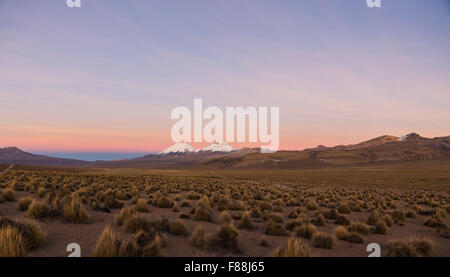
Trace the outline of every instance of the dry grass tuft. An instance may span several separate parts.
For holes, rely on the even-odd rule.
[[[312,257],[313,253],[309,245],[301,239],[294,237],[290,237],[287,242],[283,244],[279,247],[274,250],[273,255],[275,257]]]
[[[26,249],[24,240],[19,230],[14,227],[9,226],[0,228],[0,257],[22,257],[26,255]]]

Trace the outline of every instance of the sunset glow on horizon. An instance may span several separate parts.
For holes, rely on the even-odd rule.
[[[426,137],[450,136],[450,27],[449,4],[445,1],[386,1],[381,9],[369,9],[363,0],[339,1],[145,1],[84,1],[81,8],[68,9],[63,1],[20,1],[6,0],[0,3],[0,147],[15,146],[27,152],[62,152],[149,153],[158,152],[174,143],[169,135],[175,120],[170,119],[171,110],[179,105],[192,108],[194,98],[202,98],[206,106],[216,106],[223,109],[227,106],[280,106],[280,150],[299,150],[320,145],[331,146],[356,143],[384,135],[399,136],[413,131]],[[235,147],[259,147],[261,143],[229,143]],[[189,143],[197,149],[208,143]]]

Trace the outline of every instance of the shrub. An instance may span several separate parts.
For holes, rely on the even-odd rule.
[[[316,227],[315,226],[311,224],[306,224],[308,225],[303,225],[295,228],[294,231],[294,235],[298,237],[309,239],[314,235],[316,231]]]
[[[386,234],[387,232],[387,224],[385,223],[386,222],[381,220],[377,222],[375,226],[375,232],[379,234]]]
[[[338,208],[338,212],[340,213],[349,214],[351,213],[351,209],[349,205],[349,204],[344,202],[344,203],[341,204]]]
[[[26,255],[26,249],[24,241],[22,235],[18,229],[14,227],[8,226],[0,228],[0,257],[22,257]]]
[[[315,218],[311,220],[312,223],[317,226],[325,226],[326,224],[326,220],[324,216],[320,213],[319,213],[317,214],[316,214]]]
[[[335,222],[335,224],[340,225],[348,225],[350,224],[350,220],[346,217],[344,215],[340,215],[340,217],[339,215]]]
[[[372,213],[371,213],[368,218],[367,223],[369,225],[374,225],[378,222],[379,218],[379,214],[376,212]]]
[[[149,211],[149,209],[145,200],[146,199],[139,199],[136,204],[135,208],[137,212],[148,213]]]
[[[314,199],[310,199],[310,201],[309,199],[306,206],[308,210],[315,210],[319,208],[318,204],[317,203]]]
[[[211,219],[211,212],[210,208],[207,207],[202,205],[198,205],[198,207],[196,207],[193,216],[194,216],[194,220],[201,221],[210,221]]]
[[[317,233],[313,235],[312,239],[314,247],[318,248],[331,249],[334,247],[335,241],[334,237],[323,233]]]
[[[3,190],[2,195],[2,196],[5,201],[14,202],[16,201],[16,197],[14,192],[13,191],[13,190],[8,188],[8,189]]]
[[[15,227],[20,231],[24,240],[25,246],[28,249],[33,249],[41,245],[45,239],[45,235],[41,228],[41,226],[36,222],[31,220],[23,219],[25,220],[20,220],[15,222],[13,225]]]
[[[323,215],[324,215],[326,219],[335,220],[339,217],[339,212],[335,209],[331,209],[329,210],[324,212]]]
[[[210,248],[215,249],[218,247],[229,250],[233,252],[240,252],[238,237],[239,234],[235,227],[231,224],[223,224],[219,232],[212,237],[209,243]]]
[[[432,245],[431,241],[424,239],[412,239],[408,240],[398,240],[392,241],[388,244],[387,255],[389,257],[426,257],[431,255],[432,249]]]
[[[91,254],[92,257],[119,257],[120,255],[121,244],[121,240],[113,233],[110,227],[111,226],[106,226],[103,231],[97,242],[95,247]]]
[[[232,222],[232,218],[229,212],[228,211],[225,211],[221,212],[221,213],[219,217],[219,222],[222,224],[228,224]]]
[[[415,212],[414,210],[409,210],[411,211],[406,212],[405,216],[408,218],[416,218],[417,216],[416,210]]]
[[[307,243],[306,243],[301,239],[293,237],[290,237],[287,242],[283,244],[274,250],[273,255],[275,257],[309,257],[313,256],[313,254],[311,249]]]
[[[20,198],[18,202],[18,206],[20,211],[24,211],[28,210],[29,205],[32,203],[33,199],[32,197],[22,197],[24,198]]]
[[[297,227],[303,225],[302,221],[298,219],[291,221],[287,223],[286,222],[285,228],[288,230],[293,230]]]
[[[356,232],[363,235],[368,235],[370,231],[370,227],[367,225],[363,223],[357,222],[352,222],[348,228],[348,231],[352,232]]]
[[[281,225],[277,224],[274,220],[270,219],[265,228],[265,234],[275,236],[282,236],[286,235],[286,232]]]
[[[136,233],[134,241],[138,247],[145,247],[149,242],[153,241],[156,235],[154,232],[146,232],[142,230],[140,230]]]
[[[31,218],[38,219],[42,219],[48,216],[48,208],[46,204],[42,202],[35,200],[33,200],[31,204],[29,206],[27,212],[27,216]]]
[[[248,229],[248,230],[253,229],[253,225],[250,213],[249,211],[245,211],[242,216],[241,219],[240,223],[238,227],[238,228],[243,229],[243,228]]]
[[[193,245],[198,248],[203,249],[207,247],[208,243],[208,241],[205,235],[204,229],[203,229],[202,225],[198,225],[194,231],[192,235],[190,240],[192,244]]]
[[[427,217],[426,221],[424,223],[425,226],[441,229],[446,229],[447,227],[445,223],[443,222],[442,218],[438,217],[434,214],[431,216]]]
[[[393,225],[393,220],[391,216],[387,214],[385,215],[380,219],[382,220],[388,225],[386,226],[390,226],[389,227]],[[376,224],[375,222],[374,226]]]
[[[170,222],[169,225],[169,233],[174,235],[181,236],[188,236],[188,231],[185,226],[183,222],[179,221],[174,221],[176,222]]]
[[[160,197],[155,199],[153,204],[159,208],[172,208],[173,204],[168,198],[164,196],[160,196]]]
[[[405,220],[405,213],[401,211],[396,211],[398,210],[391,212],[391,216],[395,223],[396,222],[404,222]]]
[[[148,231],[150,230],[150,226],[148,222],[144,219],[137,215],[132,215],[132,216],[125,220],[124,224],[126,232],[134,233],[138,232],[140,230]]]
[[[341,226],[339,226],[335,228],[334,233],[335,233],[335,237],[339,240],[346,240],[346,239],[348,235],[348,231],[346,230],[347,229]]]
[[[161,246],[162,244],[161,239],[158,234],[155,238],[151,243],[144,247],[143,252],[143,256],[146,257],[160,257],[162,256],[161,251]]]
[[[442,218],[447,218],[448,216],[446,210],[439,208],[435,208],[434,212],[433,213],[437,216],[435,217]]]
[[[90,219],[90,217],[87,211],[86,211],[78,197],[73,197],[71,201],[67,204],[64,206],[63,213],[63,217],[68,221],[74,223],[80,224],[84,224],[89,223]]]
[[[349,232],[345,240],[351,243],[363,243],[364,240],[362,236],[359,234],[355,232]]]
[[[130,207],[123,207],[120,212],[118,216],[116,217],[116,221],[117,225],[122,226],[124,223],[126,219],[130,217],[136,213],[135,210]]]

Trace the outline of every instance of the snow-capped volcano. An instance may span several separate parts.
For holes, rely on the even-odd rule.
[[[175,153],[179,154],[192,153],[196,151],[192,146],[186,143],[177,143],[169,147],[158,153],[159,154],[175,154]]]
[[[200,151],[205,152],[232,152],[238,150],[225,142],[216,142],[204,148],[198,150],[200,153]]]

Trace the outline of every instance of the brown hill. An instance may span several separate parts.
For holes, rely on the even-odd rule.
[[[381,162],[390,162],[420,160],[445,159],[450,159],[450,136],[434,138],[424,138],[417,134],[413,133],[401,138],[390,136],[383,136],[353,145],[329,147],[320,146],[316,148],[299,151],[280,151],[271,154],[253,153],[237,158],[225,157],[203,162],[204,165],[222,167],[222,165],[232,168],[249,168],[253,169],[262,168],[275,168],[286,169],[354,165]]]
[[[157,168],[162,169],[166,168],[227,169],[293,169],[358,165],[372,163],[409,161],[420,160],[441,160],[450,161],[450,136],[433,138],[426,138],[414,133],[402,137],[388,136],[382,136],[353,145],[341,145],[333,147],[320,146],[316,148],[299,151],[279,151],[275,153],[260,153],[258,148],[245,148],[231,153],[215,152],[198,152],[186,154],[150,155],[138,158],[125,160],[88,162],[68,159],[63,159],[31,154],[14,147],[0,148],[0,163],[12,164],[59,166],[61,165],[101,167]]]
[[[87,162],[78,160],[70,159],[57,158],[41,155],[37,155],[25,152],[21,150],[16,147],[6,147],[4,148],[0,148],[0,163],[7,164],[37,165],[54,166],[78,166],[87,164]]]

